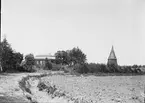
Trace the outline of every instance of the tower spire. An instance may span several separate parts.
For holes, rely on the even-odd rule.
[[[109,56],[108,59],[117,59],[115,54],[113,45],[112,44],[112,48]]]
[[[109,57],[108,58],[108,63],[106,63],[110,65],[111,64],[117,65],[117,59],[115,54],[113,44],[111,50]]]

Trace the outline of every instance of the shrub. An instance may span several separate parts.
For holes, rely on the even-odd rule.
[[[133,73],[133,69],[132,71],[131,66],[122,66],[124,74],[125,73]]]
[[[82,63],[84,64],[78,64],[74,65],[74,70],[77,72],[82,74],[83,73],[88,73],[89,71],[88,64],[86,63]]]
[[[109,64],[111,65],[107,65],[108,71],[110,73],[115,73],[120,72],[118,70],[118,66],[114,65],[115,64]]]
[[[71,72],[71,68],[66,67],[62,67],[61,70],[65,72],[63,73],[67,73]]]
[[[23,61],[22,61],[20,69],[21,69],[21,71],[31,72],[35,72],[36,71],[35,60],[33,54],[29,54],[25,56],[25,60]]]
[[[108,69],[107,65],[103,64],[99,64],[101,69],[101,72],[106,73],[110,72],[109,71],[109,67]]]
[[[88,63],[89,72],[92,73],[96,73],[101,72],[105,73],[108,72],[108,69],[106,65],[104,64],[100,64],[90,63],[89,65]]]
[[[52,71],[58,71],[62,69],[62,65],[60,64],[58,64],[52,63]]]
[[[21,70],[19,71],[30,72],[35,72],[36,70],[36,66],[32,65],[29,65],[25,64],[20,67]]]
[[[29,54],[25,56],[25,58],[26,64],[31,66],[35,64],[34,54],[33,56],[33,54]]]
[[[46,57],[45,62],[45,64],[44,69],[47,70],[51,70],[52,68],[52,63],[50,63],[50,62]]]
[[[91,63],[89,64],[88,65],[90,74],[91,73],[97,73],[101,71],[100,65],[99,64]]]

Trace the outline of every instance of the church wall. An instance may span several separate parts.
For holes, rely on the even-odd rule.
[[[110,65],[113,64],[117,66],[117,60],[115,59],[108,59],[108,63],[106,64]]]

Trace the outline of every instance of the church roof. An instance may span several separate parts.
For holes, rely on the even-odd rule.
[[[115,54],[113,46],[112,47],[109,57],[107,58],[109,59],[117,59]]]
[[[48,55],[37,55],[36,54],[35,59],[47,59],[45,58],[50,59],[55,59],[55,56],[50,54]]]

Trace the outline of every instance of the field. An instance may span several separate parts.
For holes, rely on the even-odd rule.
[[[52,85],[56,85],[56,89],[57,88],[61,91],[65,91],[65,94],[70,97],[72,97],[76,99],[78,98],[82,100],[86,101],[89,103],[130,103],[144,103],[144,94],[143,96],[144,91],[145,81],[145,76],[80,76],[62,75],[52,75],[54,76],[45,77],[41,78],[41,82],[42,80],[45,84],[50,85],[50,82]]]
[[[32,94],[25,93],[23,94],[18,82],[24,77],[29,76],[27,75],[32,75],[32,77],[35,75],[40,75],[44,73],[20,73],[22,74],[16,73],[0,75],[0,83],[1,81],[0,88],[0,103],[18,103],[18,101],[24,102],[25,103],[29,103],[26,99],[27,95],[31,97],[39,103],[144,103],[144,95],[145,77],[144,75],[132,76],[97,76],[89,75],[85,76],[81,75],[82,76],[76,76],[67,74],[59,73],[54,75],[52,75],[40,76],[40,78],[36,78],[37,76],[33,79],[28,80],[31,85],[30,87],[31,93]],[[54,85],[55,85],[57,89],[60,93],[65,93],[65,96],[68,97],[66,101],[66,98],[60,97],[51,98],[51,97],[45,90],[43,91],[39,91],[38,88],[38,83],[40,82],[45,83],[48,87]],[[82,102],[74,102],[73,100],[84,101]],[[68,98],[71,98],[70,102],[69,100],[68,102]]]

